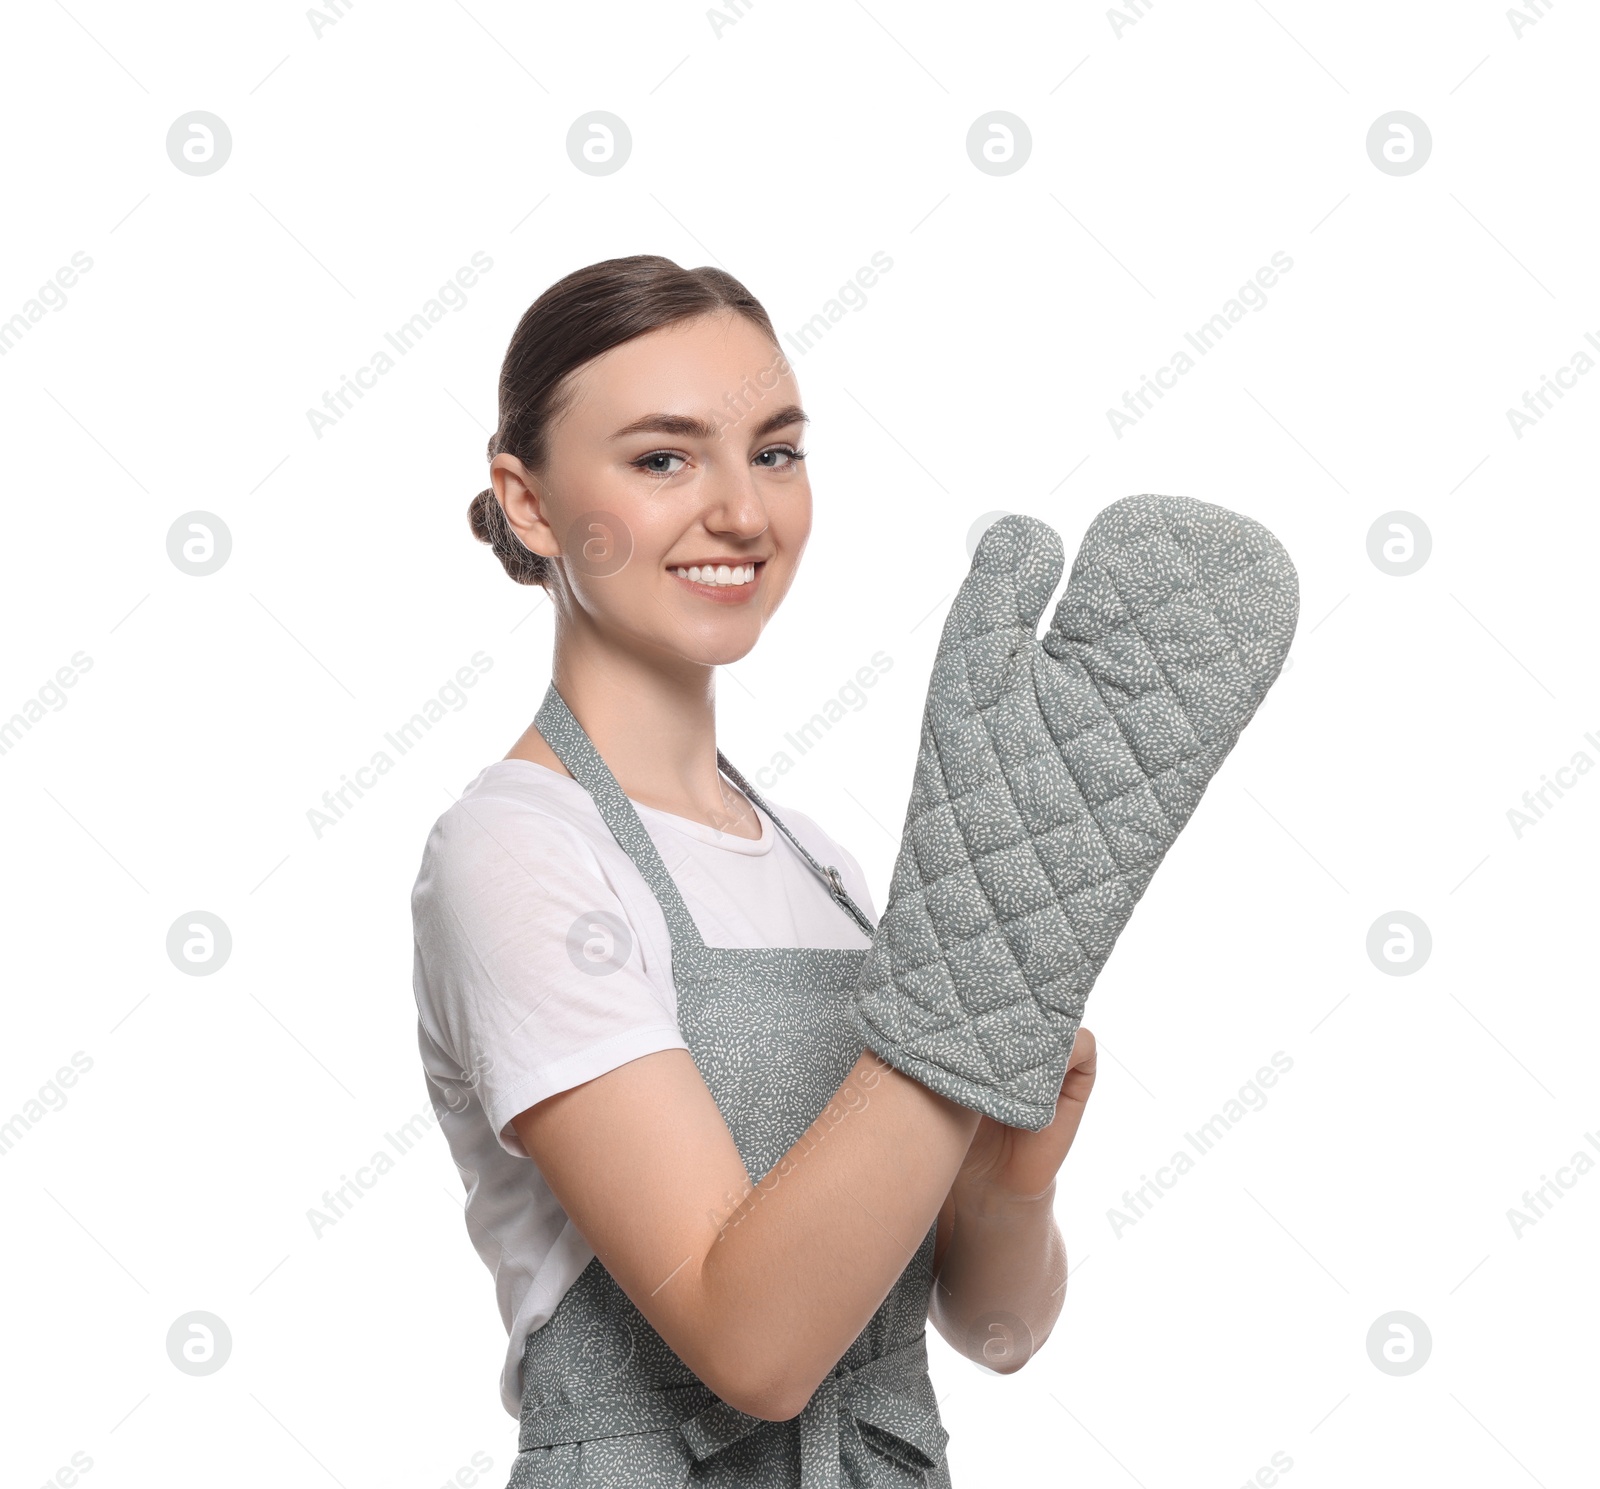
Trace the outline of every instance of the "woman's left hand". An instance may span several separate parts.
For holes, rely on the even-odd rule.
[[[983,1115],[954,1183],[954,1192],[991,1198],[1035,1199],[1049,1190],[1079,1128],[1096,1075],[1096,1043],[1090,1030],[1078,1027],[1052,1122],[1037,1132],[1005,1126]]]

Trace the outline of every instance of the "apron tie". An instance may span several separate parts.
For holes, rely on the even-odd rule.
[[[847,1371],[829,1373],[797,1419],[801,1462],[801,1489],[837,1489],[874,1482],[874,1455],[887,1455],[921,1477],[936,1469],[948,1441],[927,1376],[926,1337],[920,1334],[909,1343]],[[706,1459],[761,1426],[765,1422],[717,1400],[681,1424],[680,1430],[697,1461]]]

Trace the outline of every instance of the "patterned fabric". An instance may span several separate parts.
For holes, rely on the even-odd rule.
[[[902,1275],[798,1417],[777,1423],[741,1412],[716,1397],[673,1352],[595,1257],[525,1346],[518,1452],[507,1489],[672,1489],[691,1484],[727,1489],[949,1488],[945,1432],[927,1369],[926,1328],[936,1227],[931,1225]],[[752,1185],[768,1174],[821,1114],[864,1049],[851,1023],[851,1002],[867,950],[781,947],[746,949],[707,947],[638,815],[552,683],[534,720],[540,732],[595,804],[659,901],[669,929],[680,1029],[734,1139]],[[874,924],[719,751],[719,765],[815,868],[839,906],[870,936]]]
[[[865,1045],[930,1089],[1013,1127],[1036,1131],[1050,1123],[1088,993],[1152,875],[1282,667],[1298,620],[1298,577],[1282,545],[1259,522],[1184,496],[1139,495],[1116,501],[1093,519],[1043,640],[1035,628],[1061,576],[1064,552],[1057,532],[1031,516],[1008,514],[984,532],[944,626],[926,701],[914,782],[889,897],[857,990],[854,1024]]]

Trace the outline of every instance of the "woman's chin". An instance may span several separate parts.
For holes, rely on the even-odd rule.
[[[760,635],[760,625],[752,625],[740,634],[729,634],[732,628],[717,627],[719,634],[697,637],[681,634],[675,638],[661,637],[662,643],[686,659],[705,666],[725,666],[741,661],[752,651]]]

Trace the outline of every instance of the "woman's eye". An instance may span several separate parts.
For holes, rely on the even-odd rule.
[[[634,467],[654,477],[666,479],[680,473],[689,458],[673,452],[656,450],[632,462]],[[789,445],[773,446],[759,453],[752,461],[767,470],[784,470],[792,468],[806,458],[806,452]],[[670,462],[679,462],[676,467],[671,467]]]
[[[658,451],[649,454],[634,462],[635,467],[640,469],[651,475],[664,477],[676,475],[679,469],[666,469],[653,462],[672,461],[685,461],[686,457],[681,456],[672,452]]]
[[[769,456],[784,456],[788,457],[783,464],[771,464],[763,467],[769,469],[789,469],[806,458],[806,452],[784,445],[772,447],[762,452],[756,457],[756,461],[763,461]]]

